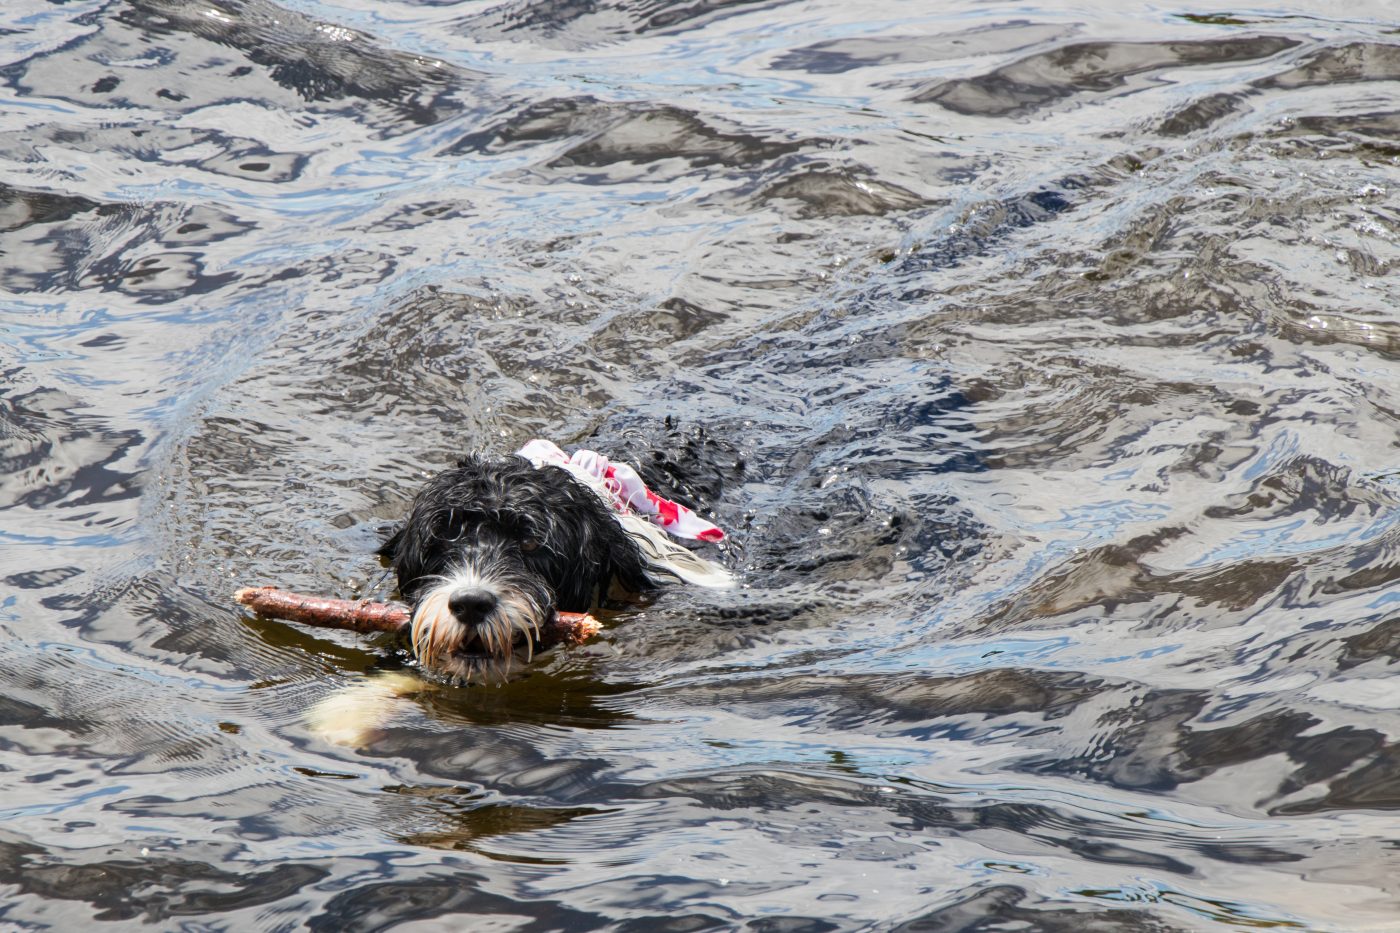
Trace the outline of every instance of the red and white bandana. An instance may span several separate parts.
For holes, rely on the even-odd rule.
[[[590,450],[577,450],[570,456],[550,441],[535,438],[517,452],[538,467],[550,465],[564,468],[595,490],[619,513],[630,512],[645,518],[676,537],[709,542],[719,542],[725,538],[725,533],[715,525],[701,518],[688,508],[652,493],[634,469],[625,463],[614,463],[605,456]]]

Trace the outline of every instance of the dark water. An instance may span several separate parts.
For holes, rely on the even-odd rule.
[[[1393,2],[1279,3],[1230,13],[1212,5],[784,2],[764,0],[490,2],[17,0],[0,13],[0,283],[3,287],[0,518],[0,927],[79,930],[95,921],[186,930],[751,930],[1400,930],[1400,453],[1400,36]],[[248,620],[229,605],[234,586],[257,581],[348,595],[379,573],[371,549],[424,475],[470,447],[509,451],[534,435],[574,444],[596,431],[678,444],[701,425],[744,465],[714,502],[744,587],[729,594],[671,589],[651,605],[614,615],[599,642],[544,658],[523,681],[406,700],[386,732],[362,750],[323,742],[306,727],[306,709],[394,660],[389,644]]]

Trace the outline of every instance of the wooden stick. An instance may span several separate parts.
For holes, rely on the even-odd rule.
[[[405,632],[411,621],[411,612],[408,607],[395,604],[302,595],[270,586],[240,588],[233,596],[236,601],[259,615],[313,626],[349,630],[364,633],[387,632],[396,633]],[[540,629],[540,647],[547,647],[558,644],[577,645],[586,642],[601,630],[601,624],[590,615],[582,613],[560,612]]]
[[[384,632],[398,632],[410,623],[411,614],[407,607],[393,604],[309,596],[278,589],[270,586],[241,588],[234,595],[234,599],[259,615],[320,627],[347,629],[363,633]]]

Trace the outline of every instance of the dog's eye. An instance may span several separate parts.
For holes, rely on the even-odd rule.
[[[522,551],[528,553],[537,550],[540,545],[540,541],[533,539],[526,539],[521,542],[520,547]]]

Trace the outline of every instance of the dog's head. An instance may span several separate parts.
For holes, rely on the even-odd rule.
[[[587,611],[606,595],[613,582],[634,593],[651,586],[641,553],[596,494],[562,470],[552,467],[536,468],[522,458],[488,459],[472,455],[430,480],[415,498],[406,522],[380,549],[397,574],[401,594],[413,602],[412,636],[414,652],[425,667],[461,681],[503,680],[514,660],[529,660],[541,626],[557,611]]]

